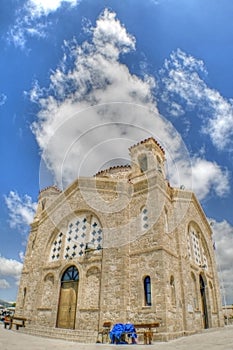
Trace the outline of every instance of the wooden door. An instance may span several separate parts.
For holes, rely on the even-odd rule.
[[[74,329],[75,327],[75,319],[76,313],[77,297],[78,285],[78,281],[64,281],[61,285],[60,295],[59,306],[57,323],[57,327],[59,328]]]

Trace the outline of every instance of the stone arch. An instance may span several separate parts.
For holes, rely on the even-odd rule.
[[[94,275],[99,277],[100,275],[100,269],[98,267],[94,266],[93,266],[87,270],[86,275],[87,278],[90,276]]]

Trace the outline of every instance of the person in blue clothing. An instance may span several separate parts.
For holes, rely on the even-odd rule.
[[[115,324],[110,332],[109,337],[110,335],[111,344],[126,344],[128,343],[125,339],[126,334],[131,340],[132,344],[136,344],[136,340],[137,336],[134,325],[129,323],[125,324],[119,323],[117,324]]]

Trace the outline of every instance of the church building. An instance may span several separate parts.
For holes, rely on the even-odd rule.
[[[130,166],[118,166],[103,170],[92,177],[80,177],[63,191],[54,186],[42,190],[39,195],[37,212],[32,223],[20,282],[16,307],[16,315],[27,318],[25,331],[84,342],[97,342],[105,322],[113,324],[120,323],[145,324],[158,322],[159,326],[153,334],[153,341],[164,341],[197,332],[207,328],[223,326],[222,306],[213,245],[211,228],[201,206],[193,192],[182,188],[172,188],[166,178],[165,167],[165,152],[156,140],[149,138],[129,148],[131,162]]]

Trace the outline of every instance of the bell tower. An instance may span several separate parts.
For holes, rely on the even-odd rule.
[[[38,204],[35,216],[35,219],[39,219],[38,218],[44,211],[54,200],[61,192],[56,186],[50,186],[40,191],[39,197],[38,200]]]
[[[139,176],[147,173],[151,171],[155,171],[159,174],[165,178],[165,153],[163,149],[155,139],[151,137],[133,146],[129,149],[131,158],[131,162],[132,174],[134,176]]]

